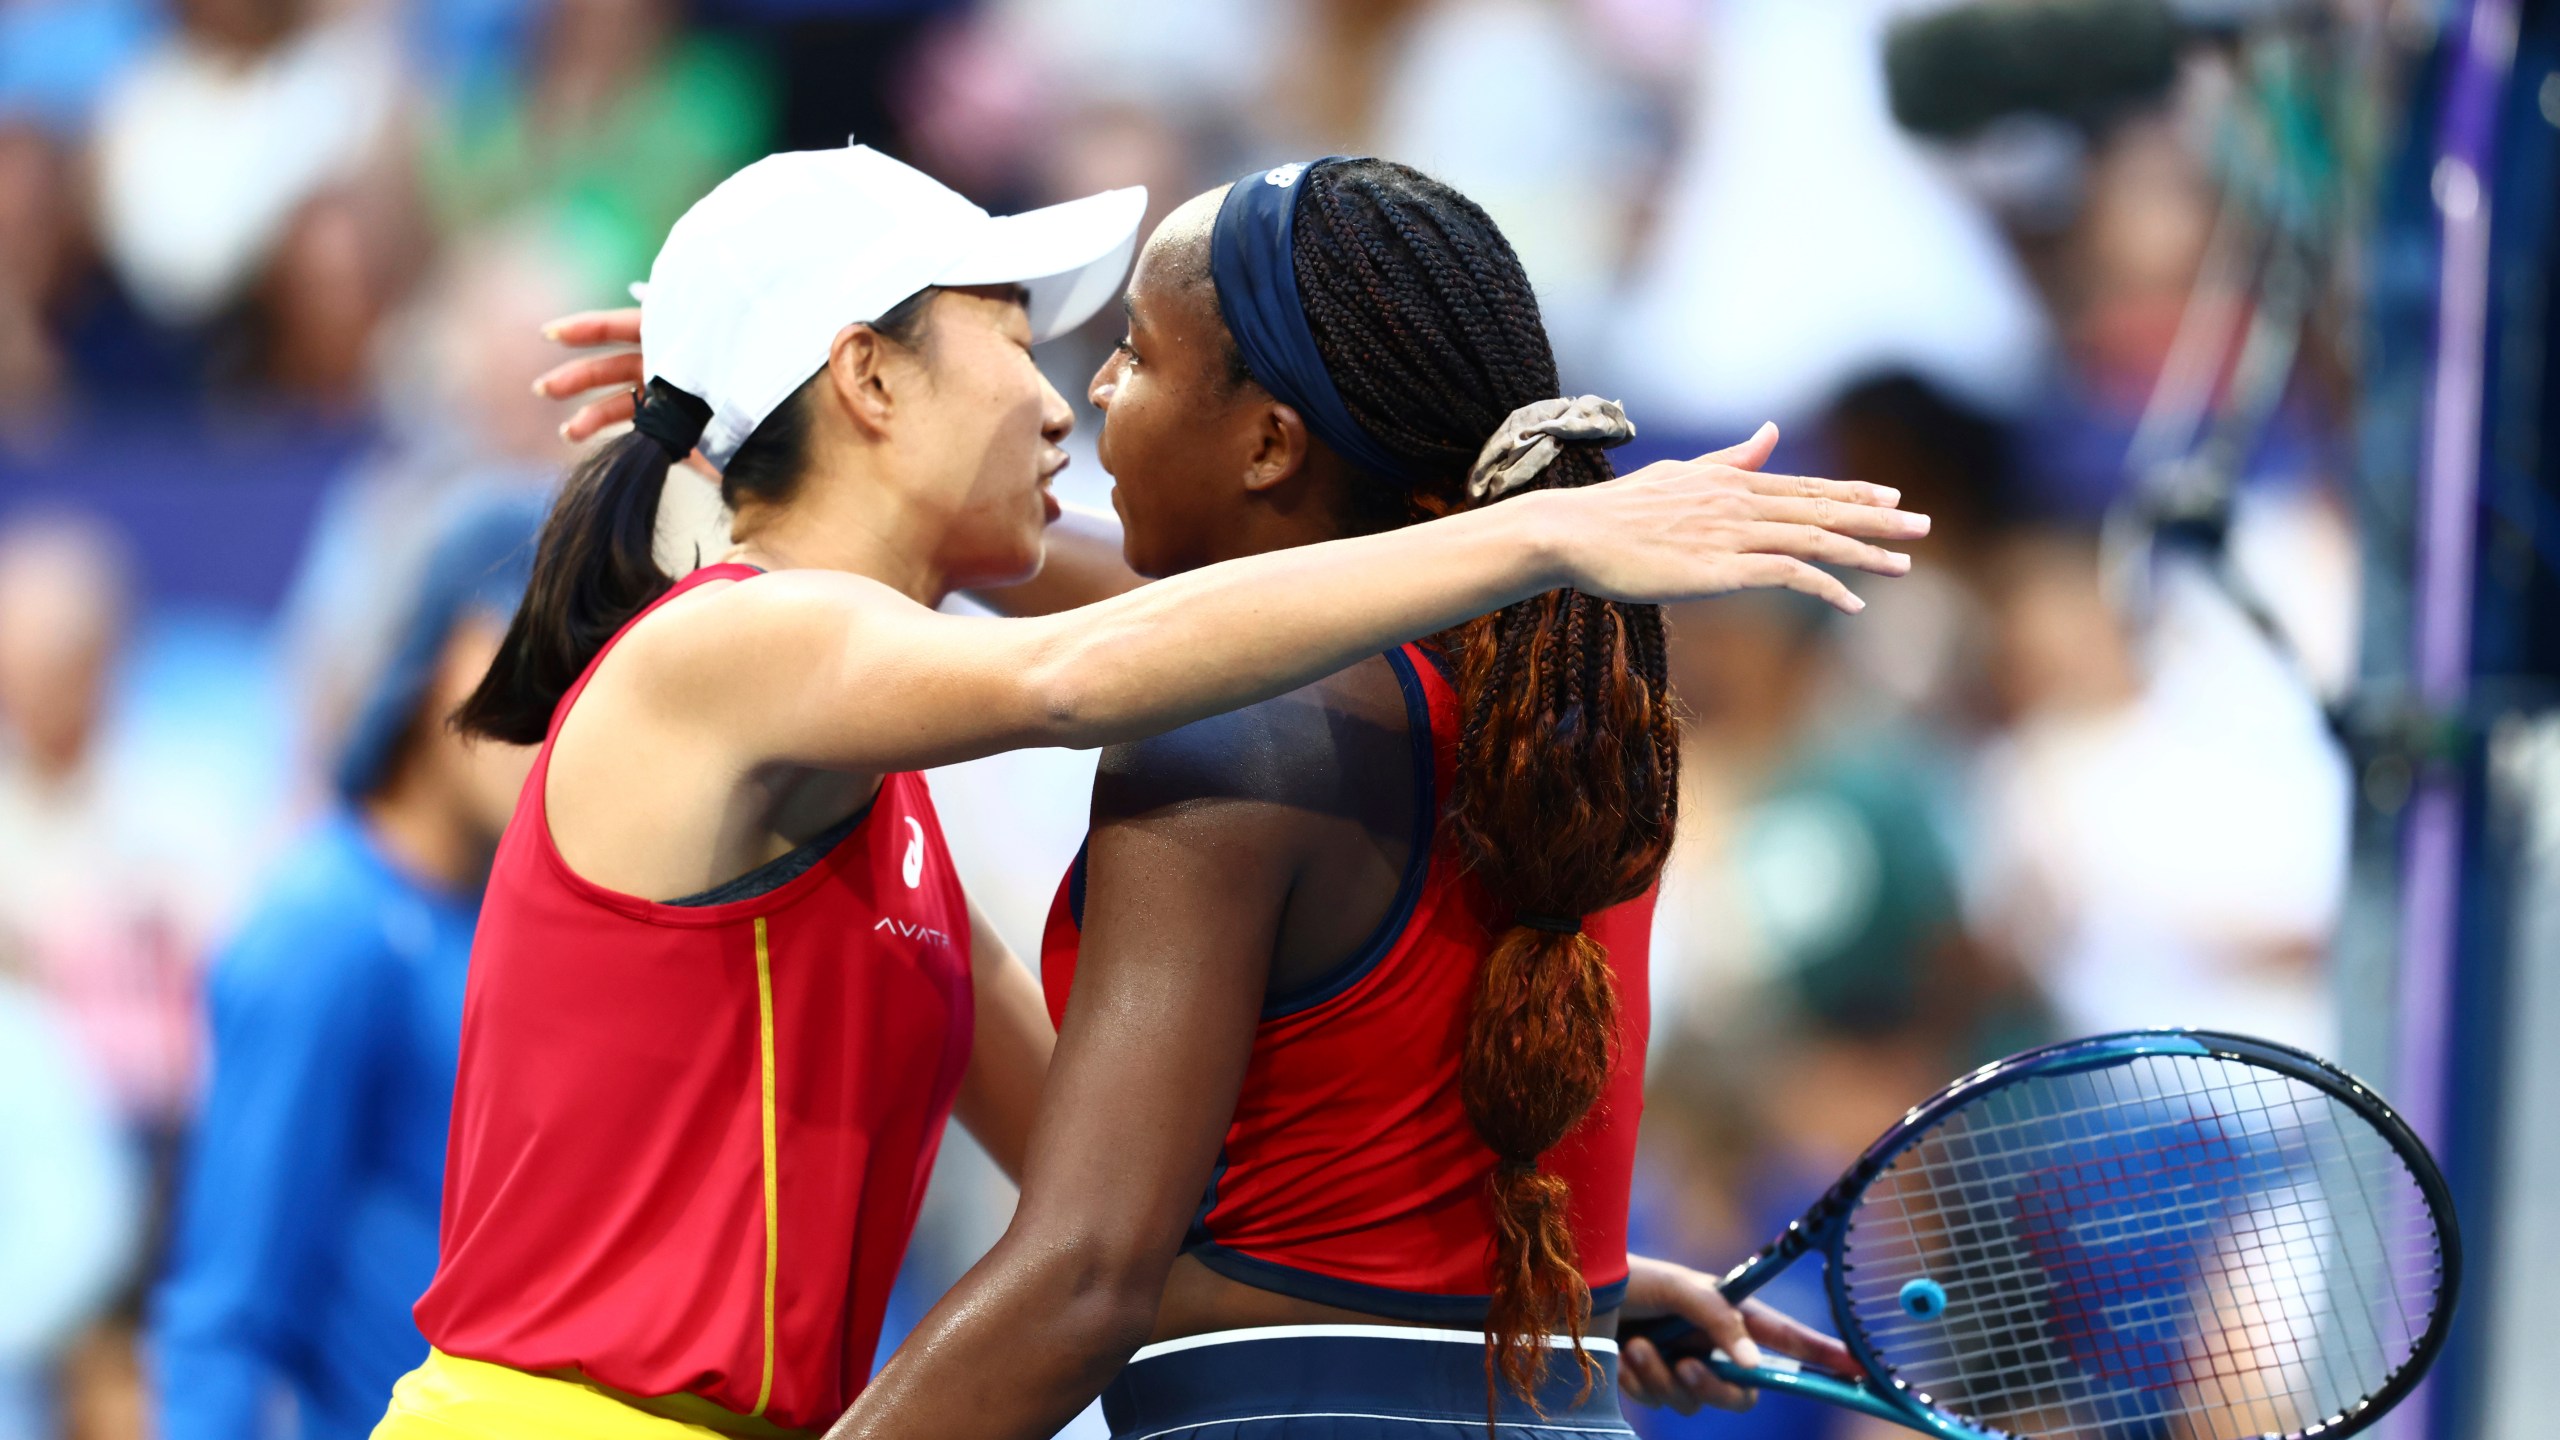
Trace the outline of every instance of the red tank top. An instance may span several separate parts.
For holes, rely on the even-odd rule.
[[[1380,934],[1343,969],[1296,994],[1274,995],[1265,1007],[1215,1172],[1184,1248],[1215,1270],[1246,1284],[1356,1311],[1428,1323],[1480,1325],[1487,1293],[1491,1223],[1484,1192],[1495,1158],[1470,1127],[1459,1092],[1459,1064],[1479,966],[1493,940],[1494,902],[1434,831],[1456,770],[1457,698],[1429,651],[1410,645],[1387,656],[1403,686],[1416,753],[1418,835],[1413,860]],[[1598,1311],[1618,1305],[1628,1273],[1625,1236],[1649,1022],[1647,963],[1653,894],[1589,918],[1589,933],[1607,948],[1621,1006],[1613,1072],[1602,1098],[1542,1163],[1569,1182],[1577,1254]],[[1042,975],[1052,1020],[1062,1020],[1076,965],[1084,896],[1084,858],[1080,855],[1057,896],[1043,938]]]
[[[574,874],[553,845],[545,811],[546,739],[495,857],[472,954],[445,1185],[439,1271],[414,1313],[428,1341],[447,1353],[531,1371],[573,1368],[598,1383],[645,1397],[691,1392],[729,1410],[798,1429],[830,1423],[865,1384],[886,1303],[968,1055],[973,1018],[968,915],[923,778],[890,774],[859,824],[806,872],[755,898],[691,908],[613,893]],[[759,572],[727,564],[697,571],[668,595]],[[552,737],[594,673],[593,663],[554,713]]]

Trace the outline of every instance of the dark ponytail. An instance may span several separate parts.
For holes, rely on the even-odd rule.
[[[1570,1187],[1539,1162],[1600,1099],[1612,1070],[1619,1004],[1606,950],[1582,930],[1583,918],[1642,895],[1661,872],[1676,814],[1678,737],[1666,682],[1663,622],[1657,607],[1619,604],[1564,590],[1539,596],[1446,634],[1462,716],[1456,789],[1446,816],[1471,868],[1495,901],[1497,940],[1482,965],[1460,1073],[1470,1122],[1496,1157],[1486,1196],[1493,1216],[1487,1372],[1533,1403],[1547,1364],[1546,1335],[1571,1334],[1586,1390],[1597,1371],[1579,1343],[1591,1309],[1569,1225]],[[1294,221],[1293,262],[1303,305],[1324,364],[1356,420],[1422,479],[1355,478],[1355,518],[1365,524],[1406,523],[1466,507],[1465,477],[1479,449],[1516,407],[1559,395],[1558,373],[1534,296],[1518,259],[1488,215],[1458,192],[1399,164],[1362,159],[1310,169]],[[1570,444],[1533,484],[1550,488],[1596,484],[1614,473],[1601,449]]]
[[[693,437],[680,432],[691,410],[709,416],[698,400],[654,379],[641,407],[647,423],[604,444],[575,466],[543,525],[529,586],[486,676],[454,716],[462,732],[516,744],[537,744],[546,737],[554,710],[606,641],[674,583],[653,557],[657,508],[669,468],[700,433],[700,420],[691,421]]]
[[[711,414],[707,404],[662,380],[649,381],[630,432],[609,441],[574,467],[542,528],[530,584],[483,682],[456,712],[453,723],[465,733],[522,745],[543,741],[561,699],[612,636],[675,583],[658,567],[653,550],[659,501],[671,466],[693,450]],[[795,491],[812,445],[812,392],[823,367],[761,421],[723,468],[720,484],[724,503],[735,510],[745,498],[780,504]],[[871,329],[907,349],[927,353],[933,288],[919,290],[871,323]]]

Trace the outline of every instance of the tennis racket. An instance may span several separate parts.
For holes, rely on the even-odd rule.
[[[2364,1428],[2410,1392],[2440,1349],[2460,1287],[2460,1241],[2442,1175],[2410,1129],[2367,1087],[2319,1059],[2269,1042],[2207,1031],[2152,1030],[2049,1045],[1981,1068],[1912,1110],[1797,1221],[1718,1286],[1738,1302],[1807,1252],[1820,1252],[1834,1323],[1865,1376],[1852,1382],[1783,1364],[1748,1370],[1705,1348],[1705,1337],[1677,1318],[1627,1326],[1673,1354],[1700,1354],[1728,1381],[1811,1396],[1949,1439],[2193,1440],[2346,1435]]]

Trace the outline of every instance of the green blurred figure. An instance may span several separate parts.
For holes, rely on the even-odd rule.
[[[440,227],[449,233],[530,219],[551,229],[589,266],[602,300],[644,273],[673,220],[724,176],[768,150],[775,123],[771,81],[755,52],[735,41],[683,30],[669,0],[550,0],[521,75],[493,74],[465,89],[431,128],[422,164],[422,182]]]

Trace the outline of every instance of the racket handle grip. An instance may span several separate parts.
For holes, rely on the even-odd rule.
[[[1637,1338],[1649,1340],[1668,1356],[1673,1346],[1693,1337],[1698,1337],[1691,1348],[1703,1350],[1710,1346],[1696,1326],[1684,1318],[1675,1315],[1624,1321],[1619,1326],[1618,1337],[1621,1342]]]
[[[1650,1341],[1669,1359],[1697,1358],[1720,1378],[1732,1383],[1750,1386],[1766,1385],[1777,1376],[1794,1373],[1799,1367],[1784,1357],[1769,1357],[1776,1362],[1758,1370],[1738,1365],[1692,1323],[1676,1315],[1622,1323],[1619,1333],[1620,1342],[1639,1337]]]

